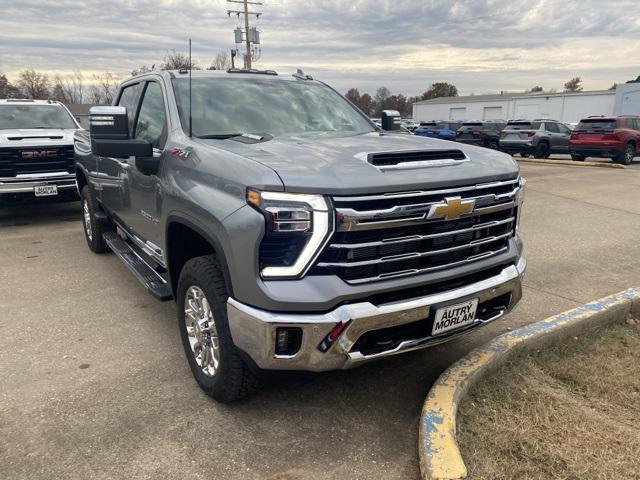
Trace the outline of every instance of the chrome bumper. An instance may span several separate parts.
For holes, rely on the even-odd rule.
[[[371,360],[442,343],[502,316],[513,308],[522,296],[521,282],[526,268],[526,260],[522,256],[517,264],[504,268],[500,274],[482,281],[449,291],[401,302],[376,306],[368,302],[355,303],[341,306],[327,313],[317,314],[275,313],[256,309],[229,298],[227,308],[229,325],[234,344],[251,357],[260,368],[272,370],[291,370],[324,371],[350,368]],[[392,349],[367,355],[353,349],[358,339],[366,332],[411,323],[428,318],[431,309],[471,298],[478,298],[480,304],[509,293],[510,301],[507,307],[488,319],[478,319],[471,325],[442,335],[408,339]],[[293,356],[279,356],[275,354],[275,339],[277,327],[296,327],[302,329],[302,342],[300,350]],[[332,329],[340,322],[345,322],[352,321],[332,346],[324,354],[318,347]]]
[[[59,190],[76,189],[76,181],[75,174],[70,174],[66,172],[60,173],[38,174],[20,175],[16,177],[8,177],[0,178],[0,194],[23,193],[33,193],[36,186],[51,185],[56,185]]]

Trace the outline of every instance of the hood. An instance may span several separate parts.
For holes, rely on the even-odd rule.
[[[410,135],[376,133],[346,137],[334,138],[277,138],[263,143],[245,144],[232,140],[206,140],[208,144],[254,160],[274,170],[282,180],[286,191],[305,193],[321,193],[337,195],[360,194],[446,187],[488,182],[514,178],[519,173],[518,165],[509,155],[493,150],[436,139]],[[470,160],[455,165],[433,166],[412,169],[384,170],[369,163],[365,156],[370,153],[427,150],[452,150],[462,150]]]
[[[0,129],[0,147],[30,147],[47,146],[72,145],[75,129]]]

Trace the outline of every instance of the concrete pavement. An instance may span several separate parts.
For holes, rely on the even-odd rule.
[[[640,162],[625,170],[522,164],[522,173],[529,181],[522,225],[529,265],[523,302],[510,316],[449,344],[375,363],[351,371],[314,375],[277,376],[258,395],[232,406],[218,405],[202,393],[192,378],[180,345],[174,304],[160,304],[150,297],[114,255],[94,255],[86,248],[77,204],[0,208],[0,472],[0,479],[202,478],[293,480],[346,478],[351,479],[415,479],[419,476],[416,443],[421,405],[433,380],[453,361],[495,335],[640,283]]]

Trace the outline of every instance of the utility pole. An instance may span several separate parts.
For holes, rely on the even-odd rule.
[[[259,32],[256,27],[250,28],[250,15],[255,15],[257,19],[263,14],[256,11],[249,11],[249,5],[256,6],[262,6],[263,2],[244,0],[227,0],[228,3],[242,4],[243,8],[242,10],[227,9],[228,15],[234,14],[239,17],[244,14],[244,30],[238,27],[235,33],[237,45],[243,43],[245,48],[244,61],[244,69],[251,69],[253,60],[259,58],[260,48]],[[252,44],[255,47],[252,49]]]

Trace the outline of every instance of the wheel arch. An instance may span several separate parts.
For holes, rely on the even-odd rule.
[[[215,255],[222,268],[229,295],[233,296],[233,289],[229,269],[223,247],[218,239],[205,228],[192,219],[176,214],[172,214],[167,218],[165,235],[166,243],[166,265],[169,275],[172,290],[175,299],[180,273],[185,263],[190,259],[205,255]]]

